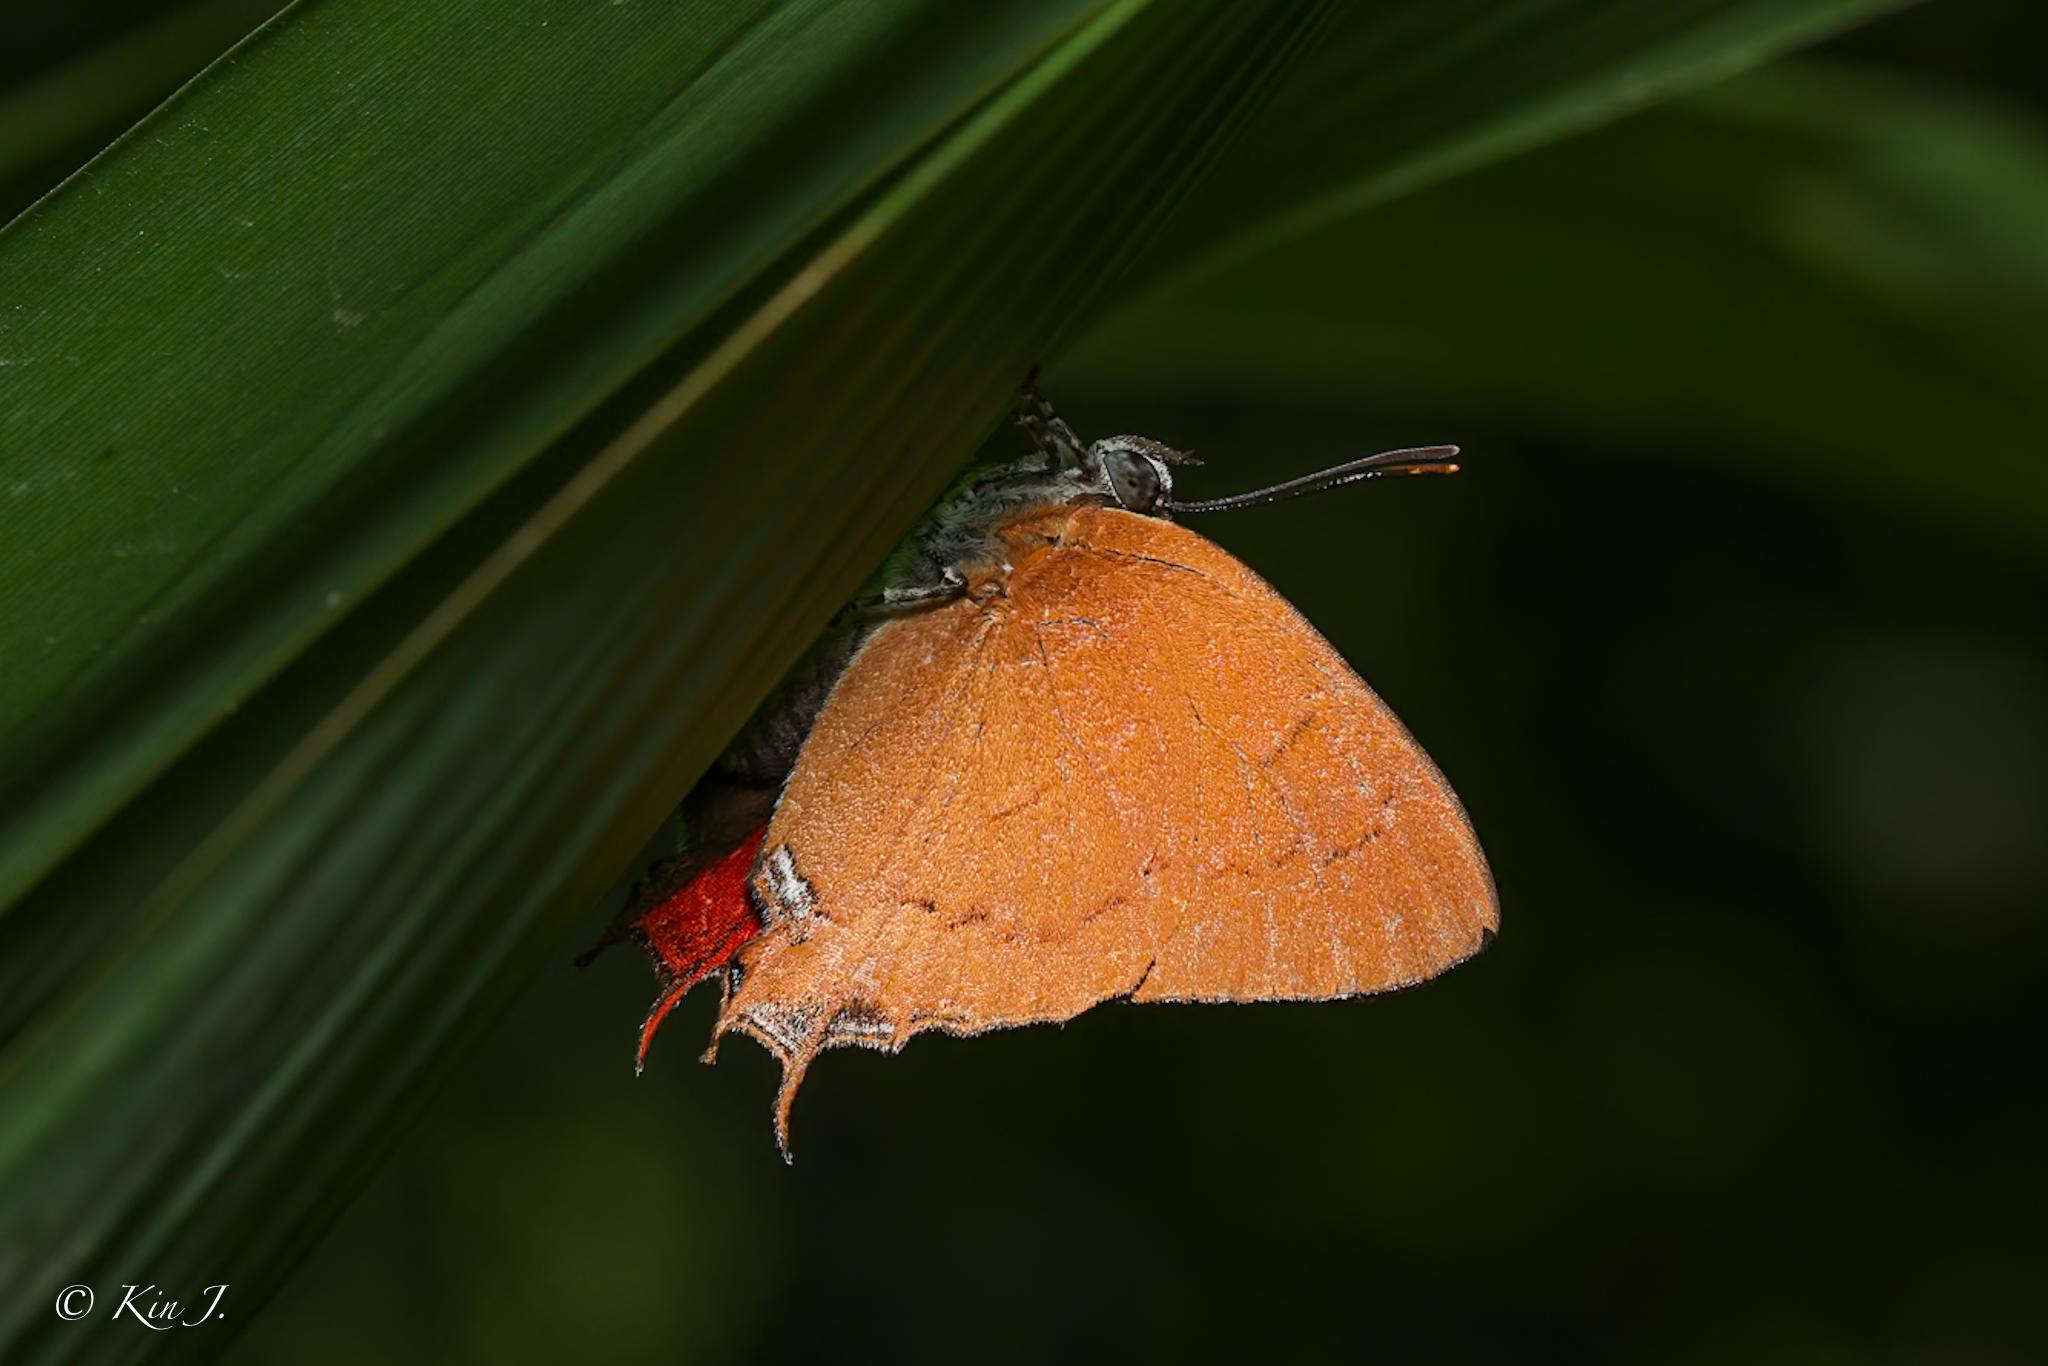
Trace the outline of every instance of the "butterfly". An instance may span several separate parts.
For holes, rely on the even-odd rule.
[[[1499,926],[1494,883],[1468,817],[1441,773],[1381,700],[1292,606],[1244,565],[1173,517],[1255,505],[1379,476],[1454,471],[1455,446],[1389,451],[1228,499],[1177,501],[1172,473],[1193,458],[1151,438],[1120,436],[1083,445],[1028,381],[1017,419],[1035,447],[1030,457],[971,473],[942,500],[684,803],[688,847],[641,887],[623,929],[650,952],[663,988],[640,1033],[640,1060],[665,1016],[697,982],[716,976],[724,993],[711,1044],[734,1031],[763,1043],[783,1065],[774,1111],[777,1143],[787,1158],[790,1108],[807,1068],[822,1051],[845,1045],[895,1051],[924,1030],[962,1035],[1069,1018],[1101,1002],[1328,1000],[1401,988],[1430,978],[1484,948]]]

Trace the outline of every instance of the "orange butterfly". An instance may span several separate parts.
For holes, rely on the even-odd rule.
[[[1153,440],[1123,436],[1084,446],[1029,387],[1019,416],[1038,454],[964,479],[883,570],[881,585],[787,682],[685,805],[692,847],[644,889],[627,929],[650,950],[665,988],[641,1031],[642,1057],[660,1021],[694,983],[717,973],[725,991],[712,1042],[734,1029],[758,1039],[783,1062],[775,1132],[786,1157],[790,1106],[807,1066],[824,1049],[847,1044],[894,1051],[925,1029],[960,1034],[1069,1018],[1102,1001],[1326,1000],[1420,983],[1485,947],[1499,925],[1494,885],[1470,822],[1443,776],[1381,700],[1289,604],[1242,564],[1171,516],[1252,505],[1381,475],[1454,471],[1455,446],[1387,452],[1232,499],[1175,501],[1171,469],[1192,459]]]

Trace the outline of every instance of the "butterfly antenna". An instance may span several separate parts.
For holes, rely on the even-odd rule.
[[[1170,511],[1198,513],[1232,510],[1283,500],[1378,477],[1413,474],[1450,474],[1460,469],[1454,459],[1461,451],[1455,444],[1384,451],[1258,490],[1215,499],[1169,502]]]

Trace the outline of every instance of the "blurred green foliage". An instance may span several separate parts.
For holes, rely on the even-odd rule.
[[[1302,193],[1297,166],[1228,162],[1131,278],[1139,289],[1052,362],[1046,383],[1083,434],[1139,430],[1200,449],[1197,495],[1287,475],[1373,447],[1456,439],[1471,457],[1460,479],[1374,487],[1202,524],[1298,604],[1398,709],[1465,796],[1500,877],[1505,935],[1489,954],[1421,991],[1337,1006],[1103,1008],[1064,1027],[828,1058],[805,1087],[796,1167],[784,1170],[767,1137],[770,1060],[737,1045],[709,1072],[672,1047],[635,1083],[630,1042],[652,980],[627,953],[576,974],[558,956],[234,1353],[238,1361],[1037,1360],[1157,1355],[1207,1359],[2025,1362],[2042,1349],[2032,1303],[2047,1272],[2038,988],[2048,890],[2048,579],[2042,405],[2048,358],[2048,168],[2031,77],[2009,55],[2048,34],[2028,5],[1963,0],[1902,15],[1834,45],[1829,66],[1781,67],[1453,180],[1492,147],[1483,109],[1416,152],[1382,129],[1358,177]],[[1261,197],[1302,212],[1242,241],[1201,229],[1207,214]],[[1570,41],[1625,49],[1647,9],[1616,4]],[[1496,6],[1541,71],[1550,10]],[[310,656],[321,668],[378,659],[386,643],[367,628]],[[1424,102],[1435,88],[1428,63],[1387,71],[1389,100]],[[1499,102],[1578,119],[1534,78]],[[427,602],[469,563],[458,546],[415,597]],[[710,1020],[701,995],[668,1026],[681,1042]],[[1306,71],[1354,90],[1370,66]],[[116,88],[50,77],[38,92]]]
[[[1274,250],[1198,275],[1125,309],[1086,338],[1074,360],[1089,382],[1124,393],[1202,385],[1284,402],[1356,401],[1368,410],[1419,404],[1692,459],[1744,462],[1758,475],[1861,502],[1942,509],[1962,524],[2037,547],[2048,512],[2048,463],[2041,459],[2048,353],[2039,343],[2048,308],[2048,141],[2034,125],[1936,89],[1810,63],[1749,77],[1368,213],[1331,217]]]

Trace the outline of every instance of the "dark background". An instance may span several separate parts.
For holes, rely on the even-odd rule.
[[[813,1070],[796,1113],[797,1164],[783,1168],[768,1136],[775,1065],[742,1040],[710,1071],[691,1062],[715,1001],[701,993],[669,1025],[645,1078],[632,1077],[631,1044],[653,980],[630,953],[545,973],[235,1351],[252,1361],[1038,1360],[1085,1357],[2021,1362],[2040,1359],[2045,1248],[2040,983],[2048,870],[2048,585],[2040,543],[1981,532],[1955,509],[1789,477],[1705,439],[1681,460],[1427,399],[1281,402],[1155,382],[1122,396],[1054,365],[1047,381],[1084,436],[1139,429],[1204,451],[1198,495],[1288,475],[1372,446],[1454,438],[1472,454],[1459,480],[1395,482],[1202,524],[1291,598],[1395,706],[1465,796],[1500,881],[1505,929],[1491,953],[1417,992],[1330,1006],[1101,1008],[1067,1025],[963,1041],[922,1037],[899,1057],[837,1052]],[[2039,114],[2048,11],[2025,0],[1951,0],[1887,19],[1825,51]],[[45,42],[91,41],[49,18]]]
[[[265,1318],[243,1359],[620,1359],[1040,1360],[1163,1352],[1197,1358],[2030,1361],[2042,1281],[2038,977],[2048,784],[2040,567],[1929,528],[1892,526],[1737,481],[1544,445],[1533,433],[1469,432],[1477,458],[1461,481],[1387,486],[1244,515],[1213,530],[1324,627],[1428,743],[1469,803],[1500,880],[1505,931],[1491,952],[1417,992],[1331,1006],[1101,1008],[1068,1025],[968,1040],[921,1038],[898,1057],[836,1052],[813,1069],[796,1112],[797,1163],[783,1169],[769,1141],[773,1062],[741,1041],[710,1071],[691,1062],[715,1001],[700,995],[670,1023],[644,1078],[630,1076],[631,1037],[652,983],[628,955],[548,975]],[[1185,420],[1217,449],[1248,447],[1274,428],[1271,414],[1207,412]]]

